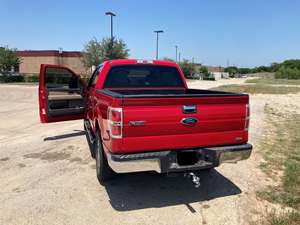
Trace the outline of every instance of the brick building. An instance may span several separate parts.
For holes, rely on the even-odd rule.
[[[38,74],[40,70],[40,64],[55,64],[67,66],[75,72],[79,74],[86,74],[86,70],[84,66],[82,60],[82,56],[83,58],[82,52],[76,51],[68,51],[48,50],[28,50],[24,51],[17,51],[17,55],[21,58],[21,63],[19,66],[19,73],[24,74]]]

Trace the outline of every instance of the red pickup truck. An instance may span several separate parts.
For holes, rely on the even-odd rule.
[[[102,184],[114,174],[143,171],[155,171],[159,173],[184,172],[214,168],[225,162],[235,162],[249,158],[253,147],[248,142],[249,110],[249,95],[208,90],[188,89],[184,75],[176,63],[167,61],[127,60],[111,60],[103,63],[97,67],[87,84],[70,69],[60,65],[41,65],[39,87],[40,121],[46,123],[80,119],[84,119],[84,127],[92,157],[96,159],[96,169],[98,181]]]

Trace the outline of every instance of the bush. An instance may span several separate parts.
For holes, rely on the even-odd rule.
[[[17,76],[12,76],[2,75],[4,76],[0,76],[0,83],[7,83],[20,82],[24,82],[24,77],[19,75]]]
[[[13,83],[22,82],[35,83],[39,82],[39,77],[36,75],[29,76],[17,75],[11,76],[13,75],[3,75],[1,76],[0,77],[0,83]]]
[[[275,74],[275,78],[278,79],[300,79],[300,69],[299,69],[295,67],[293,68],[289,67],[281,66]]]
[[[39,77],[35,75],[31,76],[28,76],[24,77],[24,81],[27,82],[31,83],[35,83],[39,82]]]

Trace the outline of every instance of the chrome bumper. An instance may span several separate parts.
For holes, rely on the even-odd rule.
[[[127,154],[121,155],[117,154],[113,154],[106,152],[106,155],[109,166],[117,173],[125,173],[147,171],[155,171],[158,173],[177,172],[184,171],[198,170],[216,167],[223,163],[235,163],[239,161],[248,159],[250,157],[252,150],[252,145],[248,144],[242,145],[228,146],[220,147],[204,148],[184,150],[163,151],[159,152],[152,152],[132,154]],[[190,165],[178,165],[177,154],[179,152],[187,152],[194,152],[197,156],[197,162]]]
[[[161,173],[160,161],[158,158],[150,159],[134,160],[130,161],[126,161],[118,162],[113,160],[110,154],[108,157],[107,156],[109,166],[117,173],[128,173],[133,172],[152,171],[156,171],[157,173]]]

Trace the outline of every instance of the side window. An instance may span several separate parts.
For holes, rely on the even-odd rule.
[[[99,65],[101,66],[98,66],[91,77],[89,81],[88,87],[96,86],[94,85],[96,84],[100,73],[103,67],[103,65]]]
[[[79,88],[79,81],[80,83],[79,77],[68,70],[64,68],[55,68],[47,67],[45,73],[45,82],[46,88],[67,88],[74,89]]]

